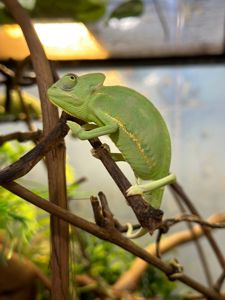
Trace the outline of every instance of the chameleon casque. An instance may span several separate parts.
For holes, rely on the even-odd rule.
[[[110,153],[115,161],[120,161],[124,160],[129,163],[139,183],[142,180],[148,180],[147,183],[132,185],[127,191],[127,196],[138,194],[142,194],[145,200],[155,208],[159,208],[161,203],[163,192],[163,187],[175,180],[175,175],[169,173],[171,157],[171,142],[167,127],[163,118],[160,113],[148,99],[134,90],[123,86],[104,86],[105,75],[101,73],[92,73],[80,76],[70,73],[65,75],[48,89],[48,97],[51,102],[69,114],[78,118],[90,124],[89,129],[74,122],[70,121],[67,122],[73,133],[81,140],[85,140],[105,135],[108,135],[118,148],[121,153]],[[141,231],[135,234],[128,234],[132,238],[140,236],[146,231],[141,229]]]

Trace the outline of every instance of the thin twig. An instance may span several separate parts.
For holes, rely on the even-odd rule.
[[[197,223],[197,224],[211,228],[220,229],[224,229],[225,227],[225,222],[219,223],[210,223],[194,215],[183,214],[178,216],[177,216],[174,218],[169,218],[164,220],[162,224],[162,226],[169,227],[171,227],[176,224],[182,222],[186,222]]]
[[[32,118],[31,118],[29,110],[27,105],[22,94],[22,92],[19,83],[21,80],[21,79],[23,76],[24,69],[26,65],[30,60],[30,56],[28,57],[26,57],[23,61],[18,64],[17,69],[15,73],[15,90],[17,91],[21,106],[25,114],[25,121],[29,130],[31,131],[35,131],[35,127],[32,122]]]
[[[0,136],[0,146],[4,144],[4,143],[9,141],[16,140],[20,142],[24,142],[32,140],[33,141],[38,141],[42,135],[42,130],[36,130],[38,131],[30,132],[14,132],[9,134],[3,135]]]
[[[209,286],[212,287],[213,285],[213,281],[212,276],[209,265],[209,262],[207,258],[204,250],[201,244],[201,241],[197,239],[194,229],[192,224],[187,222],[187,226],[189,229],[193,237],[193,241],[196,247],[198,255],[200,259],[205,276]],[[171,189],[172,194],[179,208],[182,213],[186,213],[186,211],[183,203],[182,200],[178,194],[173,190]]]
[[[214,286],[214,289],[219,292],[220,291],[225,280],[225,269],[224,271],[220,276],[216,282]]]
[[[225,260],[223,255],[220,249],[212,235],[209,228],[202,226],[203,231],[215,254],[223,270],[225,269]],[[172,183],[170,186],[181,198],[185,204],[191,212],[193,214],[201,218],[201,216],[193,204],[193,203],[183,190],[181,186],[176,182],[177,183]]]
[[[47,153],[57,145],[61,143],[63,138],[68,132],[69,128],[66,124],[66,117],[63,113],[58,123],[55,127],[49,134],[42,138],[40,142],[31,150],[25,154],[18,160],[4,169],[0,170],[0,184],[8,182],[14,180],[23,176],[29,172]]]
[[[27,125],[28,129],[28,130],[33,131],[37,130],[36,129],[32,122],[32,119],[27,105],[22,94],[21,88],[20,88],[18,84],[17,86],[16,84],[15,89],[18,95],[21,105],[23,111],[25,115],[25,116],[24,120]]]
[[[175,233],[168,235],[163,239],[161,240],[160,245],[160,252],[163,254],[168,252],[173,249],[185,244],[193,241],[193,238],[198,239],[204,235],[202,227],[198,225],[193,226],[194,238],[193,235],[188,228],[188,230],[179,231]],[[115,289],[125,290],[123,289],[135,290],[137,287],[139,282],[142,275],[146,270],[149,265],[144,261],[139,258],[135,258],[132,264],[128,270],[122,274],[115,284]],[[207,219],[209,223],[216,223],[225,221],[225,212],[217,214],[211,216]],[[144,249],[153,255],[156,255],[156,243],[152,243]],[[213,230],[215,229],[210,229]]]
[[[158,231],[158,232],[156,240],[156,256],[159,258],[161,258],[160,243],[161,239],[163,234],[167,233],[169,229],[169,227],[163,222],[160,227]]]

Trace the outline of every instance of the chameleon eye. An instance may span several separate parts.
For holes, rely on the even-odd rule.
[[[72,89],[76,85],[78,76],[74,74],[71,73],[66,75],[61,79],[61,88],[64,90],[68,91]]]

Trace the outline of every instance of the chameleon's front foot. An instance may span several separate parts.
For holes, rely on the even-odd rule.
[[[78,124],[74,122],[70,121],[67,121],[67,125],[68,125],[72,132],[73,136],[76,136],[77,137],[82,130],[82,127]]]
[[[98,153],[97,153],[96,149],[92,148],[91,151],[92,156],[98,159],[99,159]],[[105,143],[100,146],[110,153],[110,146],[109,148],[108,144]]]

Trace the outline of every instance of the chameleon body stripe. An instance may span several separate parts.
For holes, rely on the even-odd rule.
[[[133,141],[136,146],[136,147],[144,160],[148,166],[149,168],[153,168],[156,164],[154,158],[146,155],[144,150],[141,144],[141,143],[136,135],[132,133],[128,130],[123,122],[117,117],[113,117],[106,113],[104,113],[108,116],[118,124],[119,128],[123,130],[125,134],[127,134],[132,141]]]

